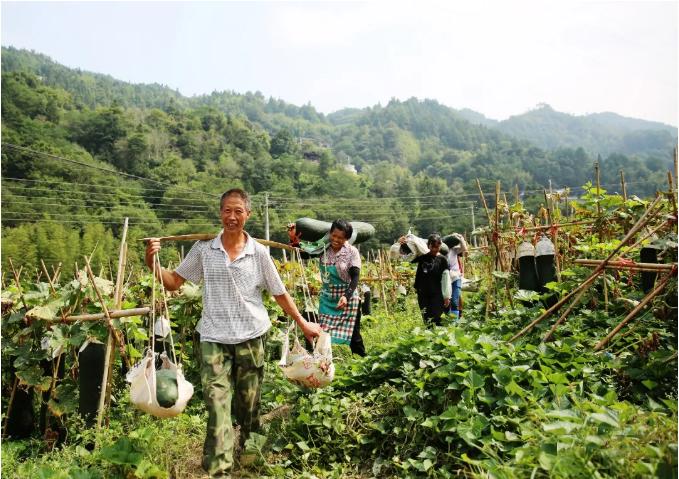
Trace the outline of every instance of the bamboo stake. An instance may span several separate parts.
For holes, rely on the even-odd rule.
[[[478,178],[476,178],[476,181],[482,203],[488,219],[488,224],[491,225],[492,223],[491,216],[488,208],[487,205],[484,194],[481,188],[480,182]]]
[[[669,193],[668,195],[671,201],[673,208],[675,218],[679,217],[677,209],[677,203],[674,192],[673,180],[671,171],[667,171],[667,175],[669,187]]]
[[[386,295],[386,291],[383,280],[380,283],[385,311],[388,315],[389,314],[389,310],[387,304]],[[381,250],[378,251],[379,265],[379,272],[380,276],[384,276],[384,273],[382,261],[382,257]]]
[[[620,172],[621,186],[623,198],[626,203],[627,200],[627,193],[625,180],[624,176],[624,172],[621,168]]]
[[[597,160],[594,164],[596,178],[597,194],[597,214],[600,220],[601,215],[600,196],[600,172],[599,163]]]
[[[11,270],[12,270],[13,275],[16,286],[17,286],[19,295],[23,305],[24,309],[28,310],[29,308],[27,306],[22,290],[20,282],[20,271],[18,274],[13,264],[12,258],[8,258]]]
[[[16,391],[19,381],[18,377],[15,376],[15,380],[12,389],[5,414],[5,418],[2,430],[2,437],[5,437],[9,418],[11,413]]]
[[[609,261],[606,266],[606,269],[628,269],[636,271],[671,271],[676,265],[676,263],[669,264],[655,263],[641,263],[618,261]],[[573,263],[585,266],[597,266],[603,262],[603,260],[585,259],[576,259]]]
[[[45,264],[42,258],[40,260],[42,269],[48,281],[52,293],[56,295],[56,291],[54,285],[45,265]]]
[[[52,281],[54,284],[58,284],[58,279],[59,281],[61,270],[62,264],[60,261],[55,271],[54,266],[52,266],[53,272]]]
[[[495,213],[494,218],[493,239],[496,249],[495,268],[497,269],[499,265],[499,270],[504,272],[504,266],[502,262],[501,251],[499,240],[499,207],[500,183],[499,179],[496,183],[495,194]]]
[[[579,302],[589,288],[585,287],[580,290],[566,310],[555,323],[547,334],[543,337],[543,342],[549,341],[559,325],[564,322],[566,318]],[[589,283],[590,285],[593,281]]]
[[[655,289],[646,295],[643,299],[606,337],[598,342],[593,350],[597,351],[606,346],[611,339],[630,321],[656,296],[664,289],[670,278],[676,274],[676,268],[673,271],[666,275],[656,287]]]
[[[550,228],[553,227],[553,223],[552,214],[551,209],[552,211],[551,203],[549,198],[545,189],[543,189],[544,197],[545,201],[545,205],[547,213],[549,226]]]
[[[608,303],[609,305],[608,296],[608,289],[606,276],[605,271],[604,271],[602,275],[604,294],[604,304],[605,308],[604,309],[607,314],[608,312]]]
[[[122,309],[122,293],[127,249],[126,238],[128,230],[128,224],[129,218],[126,217],[124,222],[119,253],[118,267],[116,275],[116,282],[113,296],[115,301],[114,305],[116,309]],[[107,340],[106,350],[108,354],[106,361],[108,365],[107,377],[111,379],[115,352],[115,343],[118,343],[121,348],[121,357],[129,370],[129,366],[124,353],[124,346],[121,342],[117,341],[117,335],[115,335],[113,329],[109,327],[109,332]],[[108,408],[110,404],[111,392],[111,380],[105,382],[106,388],[101,390],[104,397],[103,406],[100,398],[100,404],[104,410]]]
[[[87,274],[101,305],[105,316],[109,334],[106,347],[104,370],[101,387],[97,419],[97,429],[100,429],[103,416],[105,396],[109,378],[108,374],[112,345],[111,331],[113,327],[109,313],[105,303],[96,285],[89,261],[88,256],[84,256]]]
[[[642,216],[613,251],[609,255],[606,259],[602,261],[585,281],[579,286],[570,292],[559,301],[524,328],[518,333],[513,336],[510,340],[510,343],[522,336],[533,328],[537,324],[549,316],[563,305],[569,299],[583,289],[589,286],[603,269],[606,265],[614,256],[646,223],[652,216],[652,211],[654,215],[657,211],[653,211],[655,207],[662,197],[657,196]]]

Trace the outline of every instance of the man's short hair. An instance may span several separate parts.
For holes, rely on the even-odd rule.
[[[251,202],[249,194],[241,188],[232,188],[222,194],[220,201],[220,211],[222,207],[225,199],[231,196],[238,196],[244,201],[247,211],[251,211]]]
[[[427,245],[429,246],[433,245],[440,244],[442,243],[442,239],[439,233],[433,233],[431,234],[430,234],[427,241]]]

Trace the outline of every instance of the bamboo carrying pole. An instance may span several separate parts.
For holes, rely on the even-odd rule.
[[[657,196],[634,226],[630,230],[619,244],[609,255],[606,259],[602,261],[585,281],[579,286],[570,292],[555,304],[510,339],[511,343],[532,329],[534,326],[548,317],[562,306],[573,296],[583,289],[589,286],[598,276],[601,271],[603,271],[606,265],[614,256],[647,222],[657,211],[653,211],[661,198],[661,196]]]
[[[218,236],[216,233],[205,233],[203,234],[192,234],[168,236],[155,238],[160,241],[192,241],[211,240]],[[253,239],[263,245],[282,249],[290,251],[294,251],[296,248],[285,244],[269,240],[255,238]],[[141,238],[140,241],[147,241],[154,238],[146,237],[147,238]]]
[[[596,344],[594,350],[597,351],[606,346],[611,339],[630,321],[656,296],[664,289],[670,278],[676,274],[676,267],[660,281],[656,288],[646,295],[643,299],[607,336]]]

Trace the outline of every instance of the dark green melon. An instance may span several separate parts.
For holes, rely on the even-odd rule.
[[[161,407],[168,408],[173,407],[178,398],[178,388],[176,371],[168,369],[162,369],[156,372],[156,398],[158,403]]]
[[[325,235],[329,233],[332,222],[318,220],[306,217],[295,220],[296,231],[301,234],[300,240],[307,242],[316,242],[324,238]],[[364,242],[374,236],[375,232],[374,226],[368,223],[357,221],[349,221],[354,231],[352,244],[356,244]]]

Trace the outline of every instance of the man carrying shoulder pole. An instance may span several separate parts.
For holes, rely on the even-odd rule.
[[[231,419],[231,401],[234,394],[234,415],[241,429],[240,443],[242,447],[250,432],[259,428],[259,407],[265,360],[264,337],[271,326],[262,298],[262,290],[266,289],[286,313],[294,319],[308,340],[319,335],[322,330],[318,324],[305,321],[284,286],[272,260],[265,247],[256,242],[243,228],[251,213],[250,195],[240,189],[231,189],[221,196],[220,213],[223,229],[214,240],[197,241],[176,270],[159,269],[157,273],[168,291],[178,290],[186,280],[197,283],[202,280],[204,284],[202,317],[196,328],[200,336],[201,380],[208,413],[207,433],[204,445],[202,465],[211,477],[229,477],[233,462],[234,435]],[[146,245],[145,262],[152,271],[154,256],[160,249],[160,240],[152,237]]]

